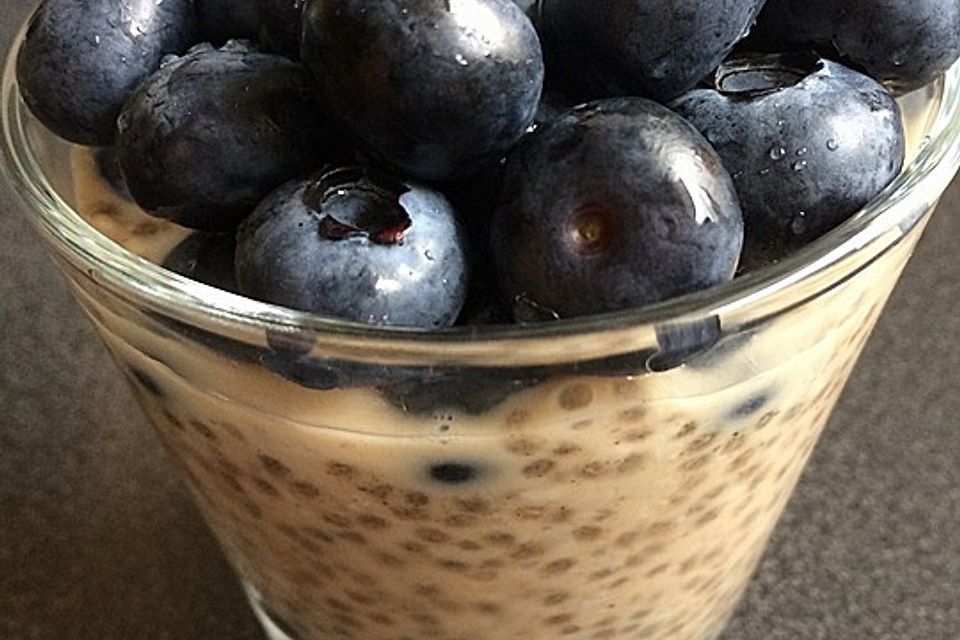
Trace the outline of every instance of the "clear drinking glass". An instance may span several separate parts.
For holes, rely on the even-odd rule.
[[[245,586],[254,609],[272,640],[554,639],[701,640],[718,636],[740,597],[857,358],[939,198],[960,165],[960,68],[904,102],[916,156],[894,185],[856,218],[789,259],[726,285],[646,309],[524,328],[470,328],[438,333],[381,329],[316,317],[244,299],[167,272],[131,252],[148,253],[151,222],[131,226],[106,196],[92,205],[84,194],[110,191],[90,176],[90,155],[54,137],[29,116],[18,95],[10,56],[2,83],[3,171],[84,309],[185,475],[198,505]],[[91,222],[128,247],[129,251],[92,228]]]

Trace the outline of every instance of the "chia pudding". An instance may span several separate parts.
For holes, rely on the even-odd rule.
[[[569,637],[575,639],[698,639],[718,636],[762,555],[768,538],[921,231],[920,226],[856,276],[763,323],[734,334],[679,366],[641,375],[586,375],[561,372],[518,387],[481,411],[411,408],[375,388],[312,390],[273,373],[243,351],[84,286],[75,290],[187,479],[201,509],[258,607],[281,638],[462,639]],[[91,224],[133,252],[157,263],[190,232],[146,216],[105,181],[91,151],[77,148],[72,157],[77,209]],[[932,104],[915,96],[904,103],[912,152],[920,147]]]

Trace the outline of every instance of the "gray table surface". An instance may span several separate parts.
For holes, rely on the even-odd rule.
[[[262,639],[232,574],[130,394],[6,190],[0,186],[0,609],[0,640]],[[960,181],[954,183],[890,304],[793,499],[756,578],[724,640],[919,640],[960,639],[960,314],[956,313],[960,296]],[[4,49],[34,0],[3,0],[0,44]]]

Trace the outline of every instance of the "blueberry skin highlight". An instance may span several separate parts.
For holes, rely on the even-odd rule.
[[[960,56],[960,4],[955,0],[846,0],[839,2],[832,0],[769,0],[758,20],[755,32],[746,45],[768,51],[797,47],[817,46],[826,52],[833,49],[849,64],[858,67],[899,95],[924,86],[950,67]]]
[[[660,101],[668,100],[691,88],[718,65],[752,26],[765,0],[542,0],[538,21],[547,54],[550,73],[563,73],[563,80],[578,91],[577,95],[585,100],[617,96],[644,96]]]
[[[377,0],[308,0],[304,10],[301,54],[305,66],[313,72],[330,113],[347,126],[377,160],[402,173],[426,180],[441,180],[471,174],[505,153],[524,133],[533,120],[542,87],[544,67],[537,33],[519,6],[508,0]]]
[[[503,292],[512,301],[525,299],[564,318],[638,307],[713,286],[734,276],[743,239],[742,219],[733,184],[713,149],[689,123],[660,105],[642,98],[620,98],[584,104],[533,133],[509,156],[501,206],[493,220],[491,248]]]
[[[235,271],[243,293],[271,303],[358,322],[435,329],[452,325],[465,299],[469,273],[464,237],[448,201],[438,192],[358,167],[330,168],[312,179],[288,183],[271,194],[239,229]]]
[[[901,170],[904,158],[904,134],[899,106],[883,87],[871,78],[811,54],[750,55],[732,59],[718,71],[714,89],[697,89],[670,103],[711,141],[732,175],[739,195],[745,221],[748,263],[764,262],[778,258],[816,239],[848,218],[876,197]]]
[[[144,211],[188,227],[209,231],[232,230],[274,187],[316,168],[340,152],[339,142],[328,132],[312,87],[299,65],[283,57],[259,53],[236,41],[218,50],[203,44],[181,58],[170,60],[129,98],[119,120],[119,161],[130,192]]]
[[[141,82],[156,70],[165,54],[182,52],[191,45],[195,35],[195,18],[193,0],[96,0],[45,0],[33,15],[17,59],[17,77],[21,94],[33,114],[58,136],[81,145],[106,146],[112,144],[116,134],[116,120],[125,99]]]

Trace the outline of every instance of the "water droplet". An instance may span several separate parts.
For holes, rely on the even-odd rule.
[[[92,39],[92,42],[95,46],[99,46],[101,44],[102,40],[100,35],[94,35]]]
[[[771,169],[769,168],[764,168],[760,170],[759,169],[758,174],[760,176],[765,176],[771,173]]]
[[[462,66],[466,66],[469,64],[466,58],[461,54],[457,53],[455,57],[456,62]]]
[[[803,171],[807,166],[807,161],[803,160],[802,161],[798,161],[793,164],[792,167],[794,171],[799,172]]]
[[[431,251],[429,249],[424,252],[424,256],[428,261],[432,261],[435,259]]]
[[[801,157],[807,153],[808,149],[805,147],[800,147],[796,152],[796,156]]]
[[[786,154],[786,150],[781,146],[777,146],[770,149],[769,155],[772,160],[777,161],[781,160]]]
[[[835,139],[831,138],[826,143],[827,148],[831,151],[835,151],[839,148],[839,144]]]

